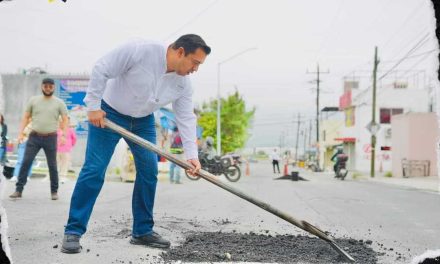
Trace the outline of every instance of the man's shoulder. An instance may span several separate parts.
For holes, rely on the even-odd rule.
[[[35,96],[31,96],[29,100],[33,100],[33,101],[37,100],[41,100],[43,97],[43,95],[33,95]]]
[[[138,48],[147,50],[151,50],[155,51],[164,50],[165,46],[166,45],[162,42],[155,40],[147,39],[137,38],[130,41],[132,44]]]
[[[189,76],[177,76],[178,80],[178,85],[181,85],[184,89],[185,93],[189,93],[192,94],[192,89],[191,80]]]
[[[27,101],[31,104],[36,103],[42,100],[43,96],[41,95],[37,95],[30,97],[31,98]]]

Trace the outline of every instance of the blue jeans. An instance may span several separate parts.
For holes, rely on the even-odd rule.
[[[14,169],[14,173],[13,176],[18,177],[20,169],[22,165],[27,142],[23,142],[25,143],[18,144],[17,149],[17,162]],[[27,177],[31,177],[30,176],[32,173],[32,168],[35,162],[34,161],[29,169],[29,171]]]
[[[6,147],[1,146],[0,149],[0,164],[5,164],[6,162]]]
[[[69,218],[65,230],[65,234],[83,235],[87,229],[87,225],[95,203],[104,182],[105,174],[108,165],[115,148],[121,137],[120,135],[106,128],[98,128],[89,123],[89,129],[85,160],[72,195],[70,206]],[[156,188],[158,171],[156,154],[126,139],[134,158],[136,169],[136,178],[132,198],[133,229],[132,236],[137,237],[152,234],[154,224],[153,217],[153,210]],[[106,113],[106,117],[113,122],[146,140],[156,144],[155,120],[152,114],[148,116],[139,118],[135,118],[121,114],[102,101],[101,106],[102,110]]]
[[[180,182],[180,167],[175,164],[176,163],[171,162],[170,165],[170,181],[171,183],[176,182]]]

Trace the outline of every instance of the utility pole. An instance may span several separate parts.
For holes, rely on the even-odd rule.
[[[376,45],[375,50],[374,61],[373,78],[373,82],[372,109],[372,120],[371,124],[375,125],[376,113],[376,85],[377,71],[377,67],[379,63],[377,56],[378,49]],[[375,175],[375,156],[376,136],[374,131],[372,134],[371,132],[371,163],[370,176],[373,178]]]
[[[319,64],[317,64],[317,71],[315,72],[308,72],[307,70],[307,74],[317,74],[316,85],[317,83],[317,88],[316,107],[316,139],[317,161],[318,171],[320,171],[320,154],[319,131],[319,107],[320,87],[320,74],[325,73],[323,74],[328,74],[329,72],[329,70],[326,71],[328,72],[321,72],[319,68]]]
[[[297,164],[298,158],[298,149],[299,139],[300,123],[301,121],[300,120],[301,116],[300,113],[298,113],[297,128],[296,144],[295,155],[295,161]]]
[[[304,137],[303,152],[305,161],[306,159],[306,152],[307,136],[307,129],[305,125],[303,132]]]

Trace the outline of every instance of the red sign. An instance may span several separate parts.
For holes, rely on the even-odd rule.
[[[352,100],[351,95],[351,91],[346,91],[341,97],[340,95],[339,102],[339,107],[340,109],[344,109],[351,106],[351,102]]]

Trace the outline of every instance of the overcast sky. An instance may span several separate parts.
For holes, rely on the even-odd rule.
[[[322,74],[322,91],[321,106],[337,106],[342,90],[343,78],[347,75],[361,77],[361,87],[369,87],[374,47],[378,45],[381,62],[379,70],[386,72],[413,47],[420,41],[424,40],[411,55],[418,55],[438,48],[435,32],[434,11],[430,0],[264,0],[219,0],[215,1],[189,0],[184,1],[108,0],[69,0],[65,3],[59,0],[51,3],[47,0],[13,0],[0,2],[0,72],[17,72],[18,68],[46,67],[50,73],[69,73],[90,72],[95,61],[108,51],[130,39],[140,37],[172,42],[181,34],[194,33],[201,35],[212,48],[212,53],[192,78],[195,92],[194,99],[197,104],[215,97],[217,91],[217,63],[247,49],[257,48],[241,55],[221,66],[221,92],[224,96],[238,89],[244,96],[249,106],[255,106],[257,110],[254,128],[250,131],[252,135],[248,146],[278,146],[280,134],[284,131],[291,136],[286,143],[293,145],[295,127],[292,122],[299,111],[309,119],[314,117],[315,105],[314,76],[305,71],[316,71],[317,62],[323,71],[329,70],[329,74]],[[437,66],[436,51],[423,56],[415,56],[402,62],[395,70],[402,70],[393,77],[410,78],[414,70],[425,70],[427,80],[434,79]],[[434,80],[430,85],[439,86]]]

